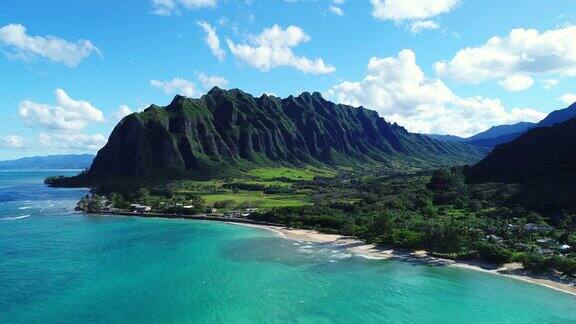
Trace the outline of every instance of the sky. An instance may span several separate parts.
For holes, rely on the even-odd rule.
[[[0,7],[0,159],[63,153],[94,153],[105,144],[110,133],[120,119],[130,113],[142,110],[151,104],[167,105],[176,94],[199,98],[213,86],[241,89],[256,96],[266,93],[282,97],[316,91],[331,101],[374,109],[389,122],[396,122],[413,132],[469,136],[497,125],[540,120],[551,111],[564,108],[576,100],[576,0],[178,0],[71,1],[3,0]]]

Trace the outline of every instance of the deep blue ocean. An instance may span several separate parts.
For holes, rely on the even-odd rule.
[[[85,215],[72,210],[86,189],[50,189],[41,183],[46,176],[58,174],[74,174],[74,171],[0,171],[0,323],[11,323],[289,323],[576,323],[576,297],[539,286],[475,271],[438,266],[427,266],[395,261],[371,260],[352,255],[333,246],[285,240],[268,231],[234,225],[196,221]]]

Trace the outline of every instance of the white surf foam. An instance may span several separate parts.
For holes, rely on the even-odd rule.
[[[31,215],[28,214],[28,215],[17,216],[13,217],[8,217],[0,218],[0,220],[5,221],[10,221],[22,219],[30,217]]]

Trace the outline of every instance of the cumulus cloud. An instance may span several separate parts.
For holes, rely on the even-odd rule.
[[[533,109],[517,108],[507,111],[500,100],[480,96],[470,97],[461,97],[453,93],[451,89],[440,79],[427,77],[416,62],[416,54],[411,50],[403,50],[395,57],[378,58],[374,57],[370,59],[367,69],[367,74],[362,81],[346,81],[334,86],[326,92],[326,96],[342,103],[358,106],[364,106],[378,111],[380,115],[390,121],[399,123],[414,132],[448,134],[463,136],[469,136],[485,130],[494,125],[512,123],[522,121],[538,121],[546,115]]]
[[[62,88],[55,91],[57,105],[42,104],[27,100],[20,102],[19,107],[19,116],[29,125],[35,125],[60,131],[76,131],[84,129],[89,122],[106,122],[102,112],[87,101],[76,100],[71,98]]]
[[[215,86],[222,88],[226,88],[228,84],[228,80],[223,77],[219,76],[209,76],[203,73],[198,73],[197,77],[200,82],[205,89],[210,89]]]
[[[0,148],[11,149],[20,149],[25,147],[25,142],[24,138],[18,135],[1,135],[0,138]]]
[[[217,4],[217,0],[152,0],[152,9],[151,13],[163,16],[167,16],[180,13],[180,8],[189,9],[193,9],[215,7]]]
[[[300,27],[294,26],[290,26],[285,29],[275,24],[274,26],[264,29],[261,34],[251,37],[250,44],[236,44],[228,38],[227,43],[230,50],[235,57],[249,65],[262,71],[268,71],[271,69],[282,66],[287,66],[292,67],[304,73],[319,74],[328,74],[335,71],[334,67],[325,63],[322,58],[311,59],[301,56],[297,56],[292,49],[302,43],[310,41],[310,37]]]
[[[570,105],[576,102],[576,94],[568,93],[566,93],[557,99],[568,105]]]
[[[471,47],[458,51],[451,60],[436,62],[434,67],[438,75],[448,77],[459,82],[474,84],[487,80],[499,80],[505,88],[513,82],[508,79],[513,78],[517,81],[524,77],[523,86],[527,86],[529,77],[540,76],[576,76],[576,26],[570,26],[548,31],[542,33],[534,29],[514,29],[505,37],[492,37],[483,45],[476,47]]]
[[[72,134],[68,133],[49,133],[43,132],[37,135],[37,142],[43,149],[73,151],[91,151],[89,152],[97,151],[105,145],[107,141],[105,137],[101,134],[92,134],[94,135],[77,133]]]
[[[0,28],[0,46],[5,47],[7,56],[13,58],[24,60],[30,60],[36,58],[42,58],[71,67],[75,67],[83,60],[92,54],[100,54],[100,50],[88,40],[80,40],[73,42],[67,41],[54,36],[31,36],[27,34],[26,27],[20,24],[9,24]]]
[[[180,94],[187,97],[193,97],[196,93],[196,85],[192,82],[188,80],[178,77],[177,77],[169,81],[150,80],[151,85],[163,91],[167,94]]]
[[[461,0],[371,0],[373,8],[372,15],[378,19],[396,22],[398,24],[408,23],[409,29],[412,33],[418,33],[424,30],[431,30],[439,28],[439,24],[430,18],[449,12],[458,6]]]
[[[521,91],[525,90],[529,88],[534,84],[534,80],[529,76],[520,74],[516,74],[508,77],[498,82],[504,88],[509,91]]]
[[[214,56],[218,58],[220,61],[224,60],[226,54],[220,45],[220,41],[215,28],[207,22],[203,21],[198,21],[197,24],[203,29],[206,34],[204,40],[208,46],[211,50]]]

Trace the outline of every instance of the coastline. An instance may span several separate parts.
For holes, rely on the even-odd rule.
[[[279,226],[227,222],[231,224],[252,227],[272,231],[277,235],[289,240],[328,244],[332,244],[349,251],[356,255],[371,259],[384,260],[397,260],[431,265],[448,266],[487,273],[542,286],[571,295],[576,296],[576,280],[567,281],[553,275],[537,276],[523,271],[521,264],[515,263],[509,263],[498,267],[488,263],[480,262],[467,262],[444,259],[431,256],[424,250],[417,251],[399,250],[386,247],[380,247],[373,244],[368,244],[358,239],[343,236],[336,234],[326,234],[311,230],[295,229]]]

